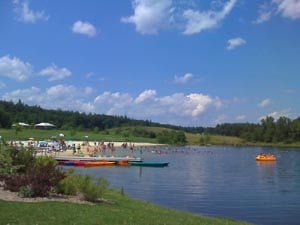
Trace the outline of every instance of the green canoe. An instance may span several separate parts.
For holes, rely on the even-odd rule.
[[[169,165],[169,162],[147,162],[141,161],[143,162],[130,162],[129,161],[130,165],[134,166],[138,166],[153,167],[164,167]]]

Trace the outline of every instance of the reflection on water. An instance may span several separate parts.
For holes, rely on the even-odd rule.
[[[112,187],[124,190],[128,195],[164,206],[210,216],[227,217],[248,221],[258,224],[299,224],[298,215],[300,211],[300,149],[289,149],[288,151],[280,149],[256,148],[214,147],[170,147],[166,148],[145,148],[136,150],[138,155],[141,150],[146,161],[170,161],[169,167],[160,168],[138,167],[114,167],[76,168],[77,172],[91,175],[96,177],[103,176],[108,179]],[[261,152],[277,154],[277,162],[257,162],[254,157]],[[120,154],[126,154],[122,149]]]

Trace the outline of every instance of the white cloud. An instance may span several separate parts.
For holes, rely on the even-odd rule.
[[[227,49],[230,50],[231,50],[239,46],[246,44],[246,41],[243,39],[239,37],[235,38],[229,39],[227,43],[228,43]]]
[[[259,12],[258,18],[253,22],[256,23],[262,23],[267,21],[271,19],[272,16],[280,14],[283,17],[294,20],[299,19],[300,19],[300,0],[271,0],[269,4],[265,3],[259,6],[258,14]]]
[[[273,0],[274,2],[278,4],[278,12],[284,17],[291,19],[300,19],[300,0]]]
[[[280,118],[281,117],[285,117],[292,118],[292,116],[291,109],[289,108],[287,109],[285,109],[278,112],[279,111],[275,111],[270,113],[266,116],[263,116],[259,118],[259,121],[261,121],[261,120],[266,118],[267,116],[271,117],[272,117],[276,120]]]
[[[199,93],[184,94],[182,93],[174,93],[170,95],[158,96],[156,90],[145,90],[135,97],[127,93],[113,92],[104,92],[95,97],[94,101],[90,101],[89,93],[94,92],[93,88],[87,87],[81,88],[71,85],[61,85],[61,84],[46,88],[46,89],[34,87],[26,89],[19,89],[3,95],[2,99],[16,102],[20,99],[25,103],[31,105],[38,105],[44,108],[51,109],[59,109],[77,111],[82,112],[115,115],[126,115],[132,118],[143,119],[150,119],[158,122],[167,123],[171,122],[180,125],[200,125],[212,123],[216,120],[214,112],[223,104],[219,98]],[[210,121],[206,118],[209,117]]]
[[[134,9],[134,15],[127,17],[122,17],[120,22],[127,23],[132,23],[136,26],[136,31],[142,34],[157,34],[159,30],[169,25],[171,19],[172,5],[172,0],[133,0],[132,4]]]
[[[242,121],[246,119],[246,116],[244,115],[240,115],[236,117],[237,122],[238,121]]]
[[[13,0],[13,3],[14,11],[16,15],[18,20],[23,22],[26,23],[34,23],[38,21],[46,21],[49,19],[49,15],[45,15],[44,11],[33,11],[29,6],[29,0]]]
[[[91,23],[87,22],[83,22],[79,20],[74,23],[72,27],[72,31],[75,33],[77,33],[88,36],[89,37],[93,37],[97,35],[97,31],[95,27]]]
[[[15,80],[22,81],[26,80],[33,75],[33,68],[29,63],[21,61],[20,59],[16,57],[11,57],[7,55],[0,58],[0,76],[5,76]]]
[[[258,104],[259,107],[263,107],[262,108],[267,106],[271,104],[271,99],[268,98],[263,100]]]
[[[154,90],[146,90],[140,94],[134,101],[137,105],[138,104],[142,103],[148,100],[149,99],[153,99],[156,95],[156,91]]]
[[[93,88],[88,86],[89,87],[85,87],[84,93],[87,95],[89,95],[93,93],[94,91],[94,89]]]
[[[52,81],[61,80],[66,78],[67,77],[71,76],[71,71],[70,71],[66,68],[59,68],[54,64],[52,64],[52,65],[40,71],[39,74],[43,76],[47,76],[50,78],[47,80]]]
[[[62,99],[66,100],[67,99],[72,99],[72,97],[77,91],[76,87],[69,85],[71,86],[59,85],[55,85],[57,86],[53,86],[47,89],[46,92],[47,96],[49,96],[49,98],[53,100]]]
[[[273,7],[267,3],[266,2],[262,4],[259,7],[258,14],[259,14],[257,19],[253,22],[257,24],[265,22],[271,19],[272,15],[274,12],[274,7]]]
[[[199,33],[205,30],[210,29],[217,27],[220,23],[230,12],[233,8],[237,0],[229,0],[224,6],[222,10],[220,11],[211,11],[213,10],[206,11],[200,12],[202,11],[197,11],[190,9],[184,11],[183,13],[183,17],[187,22],[184,29],[183,34],[189,35],[197,33]]]
[[[174,81],[175,83],[179,83],[184,84],[188,82],[192,79],[193,79],[194,75],[190,73],[188,73],[184,74],[184,75],[180,77],[181,76],[176,76],[174,77]]]
[[[16,102],[20,99],[27,104],[31,104],[35,105],[35,104],[39,105],[42,102],[43,98],[43,94],[41,89],[33,86],[33,87],[26,89],[21,89],[15,90],[9,93],[7,93],[3,95],[3,99],[7,101],[12,101]]]

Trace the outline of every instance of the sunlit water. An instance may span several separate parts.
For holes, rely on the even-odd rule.
[[[218,217],[227,217],[251,222],[257,224],[285,224],[289,225],[300,224],[300,149],[255,148],[249,147],[245,148],[239,147],[184,147],[180,148],[170,147],[144,148],[142,152],[145,161],[167,161],[171,163],[168,167],[160,168],[138,167],[119,167],[115,166],[87,168],[75,168],[78,173],[86,174],[96,177],[104,177],[108,179],[111,187],[119,189],[123,188],[125,193],[130,196],[160,205],[203,215]],[[277,155],[277,162],[256,162],[255,157],[260,152],[271,152]],[[141,149],[137,149],[135,154],[139,155]],[[119,154],[128,154],[120,150]]]

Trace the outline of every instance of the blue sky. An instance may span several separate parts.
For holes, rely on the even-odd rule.
[[[2,0],[0,4],[0,99],[15,102],[19,100],[29,105],[38,105],[44,108],[49,108],[114,115],[125,115],[131,118],[152,120],[156,122],[187,126],[214,126],[221,123],[251,122],[257,123],[266,116],[297,118],[300,112],[300,0],[141,0],[103,1],[91,0],[87,1],[57,0]]]

